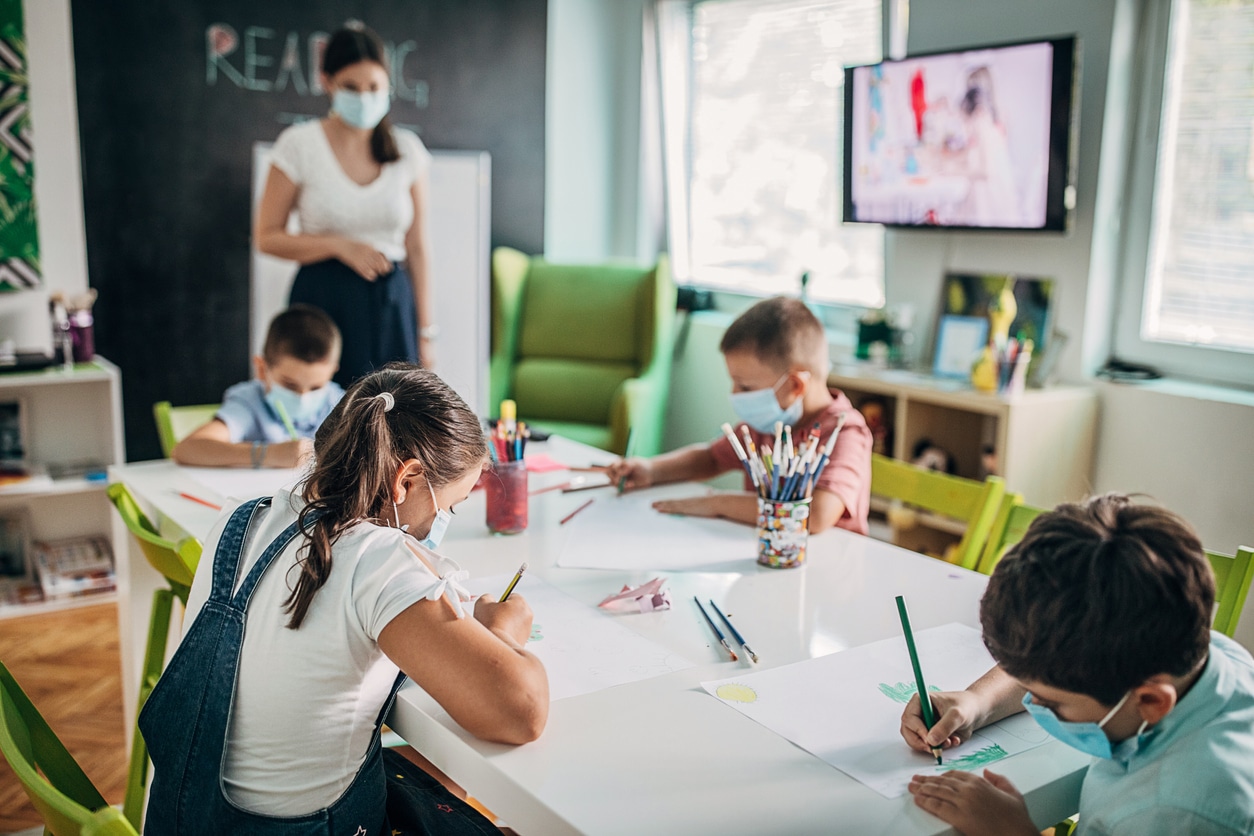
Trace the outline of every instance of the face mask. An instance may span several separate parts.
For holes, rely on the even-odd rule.
[[[1105,724],[1120,710],[1131,694],[1129,690],[1099,723],[1062,721],[1051,709],[1033,703],[1031,694],[1026,694],[1023,703],[1028,712],[1049,735],[1080,751],[1098,758],[1110,759],[1114,757],[1111,741],[1102,730]],[[1147,726],[1148,722],[1143,722],[1133,738],[1140,735]]]
[[[385,90],[359,93],[341,89],[335,91],[332,98],[332,110],[347,124],[358,129],[373,129],[390,110],[390,99],[389,92]]]
[[[440,508],[432,487],[428,481],[428,487],[437,513],[426,538],[419,540],[421,544],[434,551],[442,540],[451,522],[451,513]]]
[[[271,384],[265,398],[277,415],[281,418],[285,415],[294,424],[308,425],[317,420],[326,403],[329,387],[324,387],[300,394],[276,384]]]
[[[802,416],[803,398],[799,396],[786,408],[780,406],[775,396],[775,392],[788,375],[784,375],[773,387],[746,392],[734,393],[730,396],[732,408],[740,420],[759,432],[773,433],[776,422],[781,422],[786,425],[794,425]],[[810,373],[802,372],[807,378]]]

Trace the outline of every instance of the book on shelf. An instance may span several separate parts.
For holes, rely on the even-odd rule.
[[[32,554],[34,571],[46,600],[56,600],[97,592],[112,591],[115,587],[113,557],[108,539],[99,535],[33,543]]]

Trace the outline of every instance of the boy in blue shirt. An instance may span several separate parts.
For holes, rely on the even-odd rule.
[[[329,316],[316,307],[295,304],[276,316],[269,325],[262,355],[254,358],[256,379],[234,385],[225,392],[222,404],[214,418],[183,439],[172,451],[172,459],[183,465],[242,467],[297,467],[312,453],[314,432],[343,396],[343,389],[331,380],[338,367],[341,341],[339,331]]]
[[[905,709],[901,732],[910,746],[921,751],[962,742],[975,729],[1026,708],[1051,735],[1095,757],[1084,778],[1079,805],[1079,834],[1216,834],[1254,834],[1254,660],[1238,643],[1210,630],[1215,594],[1214,575],[1196,534],[1183,519],[1161,508],[1131,504],[1126,496],[1106,495],[1082,504],[1068,504],[1038,518],[993,573],[980,607],[985,644],[999,665],[963,692],[935,693],[933,701],[942,716],[930,731],[922,724],[917,697]],[[909,787],[917,804],[967,834],[1038,834],[1020,795],[1006,778],[986,770],[983,776],[955,771],[936,777],[916,776]]]

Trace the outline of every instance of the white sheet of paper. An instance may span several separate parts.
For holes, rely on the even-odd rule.
[[[549,679],[551,701],[576,696],[693,667],[691,661],[636,633],[618,621],[620,617],[582,603],[535,576],[525,574],[513,592],[524,596],[534,615],[532,634],[526,648],[543,662]],[[508,586],[513,576],[502,575],[471,579],[466,585],[473,594],[490,594],[495,601]]]
[[[304,469],[272,468],[251,469],[247,468],[179,467],[182,473],[215,493],[218,499],[247,499],[273,495],[278,489],[294,485],[304,474]],[[202,497],[206,499],[213,499],[216,497]]]
[[[932,756],[909,749],[898,732],[904,704],[917,689],[905,640],[901,636],[837,653],[739,677],[701,683],[707,692],[889,799],[903,795],[913,774],[935,775],[953,769],[975,770],[1046,743],[1049,736],[1027,714],[1019,714],[976,732],[971,740],[943,753],[943,765],[938,768]],[[958,624],[949,624],[914,633],[921,666],[929,690],[961,690],[994,665],[977,630]]]
[[[578,514],[568,525],[571,530],[557,561],[559,566],[602,569],[706,570],[727,564],[756,562],[757,539],[754,527],[724,520],[663,514],[651,508],[656,500],[703,495],[709,488],[695,484],[680,484],[631,492],[618,497],[610,489],[599,495],[593,505]]]

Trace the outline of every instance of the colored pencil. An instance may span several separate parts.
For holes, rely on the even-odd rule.
[[[178,494],[181,498],[203,505],[218,511],[222,510],[222,506],[185,492],[179,491]]]
[[[279,416],[285,428],[288,432],[292,440],[298,440],[300,436],[295,428],[293,423],[281,401],[275,400],[274,405]]]
[[[937,719],[925,684],[905,602],[903,596],[896,596],[896,603],[917,685],[920,701],[921,712],[926,726],[929,730],[934,726]],[[931,751],[935,757],[938,765],[942,765],[941,747],[932,747]]]
[[[527,562],[523,562],[512,580],[500,598],[498,603],[504,603],[509,598],[528,566]]]
[[[738,655],[732,650],[723,634],[708,614],[698,598],[694,594],[693,599],[705,620],[715,634],[718,638],[720,643],[729,654],[732,661],[738,661]]]
[[[624,455],[624,462],[629,459],[633,451],[634,433],[634,428],[629,428]],[[617,493],[620,497],[625,491],[626,474],[624,473],[619,479],[617,487]]]
[[[753,663],[758,663],[759,659],[755,652],[751,649],[737,629],[732,623],[729,615],[724,613],[711,598],[709,602],[711,606],[724,622],[735,639],[743,648]]]
[[[560,520],[559,525],[563,525],[565,524],[581,511],[585,509],[595,502],[595,498],[589,499]]]

